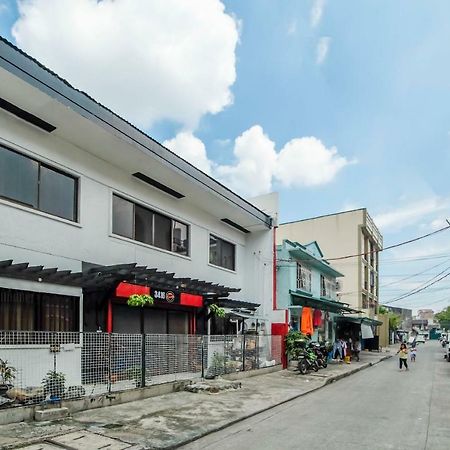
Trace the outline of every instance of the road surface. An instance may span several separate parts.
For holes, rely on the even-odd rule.
[[[411,364],[408,372],[398,370],[398,358],[394,357],[377,365],[330,385],[311,394],[275,408],[182,447],[184,450],[205,449],[223,450],[228,449],[305,449],[360,450],[371,449],[450,450],[450,364],[443,359],[443,349],[437,341],[429,341],[418,348],[417,361]]]

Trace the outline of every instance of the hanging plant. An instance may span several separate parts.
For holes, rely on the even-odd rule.
[[[143,307],[147,305],[153,305],[154,303],[154,298],[147,294],[132,294],[134,295],[130,295],[127,302],[128,306],[137,307]]]
[[[225,312],[224,308],[222,308],[215,304],[211,304],[209,307],[212,314],[216,316],[216,317],[223,318],[225,317]]]

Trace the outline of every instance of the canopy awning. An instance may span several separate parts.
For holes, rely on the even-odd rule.
[[[135,263],[129,263],[104,266],[103,265],[95,266],[81,272],[73,272],[69,270],[61,270],[57,268],[45,268],[41,265],[37,266],[30,266],[28,262],[20,263],[15,263],[12,259],[0,261],[0,277],[20,279],[82,288],[87,291],[95,291],[113,289],[121,282],[125,281],[148,286],[159,289],[164,289],[214,297],[226,297],[232,292],[239,292],[240,288],[232,288],[211,282],[188,278],[176,278],[175,274],[144,266],[139,266]]]
[[[379,321],[378,320],[366,317],[356,317],[342,316],[340,317],[336,317],[337,322],[338,321],[349,322],[360,324],[364,323],[370,325],[379,326],[383,324],[383,322]]]
[[[205,299],[205,305],[215,304],[220,307],[234,309],[242,309],[255,310],[261,305],[258,303],[250,302],[246,301],[229,299],[230,298],[218,298],[214,299]]]
[[[294,291],[290,290],[292,305],[289,306],[289,309],[295,309],[295,307],[305,306],[320,310],[325,311],[342,314],[343,313],[357,313],[358,311],[350,307],[346,304],[339,302],[331,300],[325,299],[318,299],[313,297],[307,296],[301,293]]]

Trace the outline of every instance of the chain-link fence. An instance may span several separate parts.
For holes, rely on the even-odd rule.
[[[281,364],[282,337],[269,335],[178,335],[85,333],[0,331],[0,406],[30,404],[51,399],[72,399],[176,381],[200,378],[212,378],[219,375],[258,369]]]

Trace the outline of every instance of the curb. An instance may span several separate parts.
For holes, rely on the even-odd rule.
[[[324,381],[322,385],[316,387],[275,404],[269,406],[231,421],[225,424],[206,431],[196,436],[179,443],[170,446],[157,448],[160,450],[169,450],[176,449],[188,444],[196,441],[204,437],[227,428],[233,425],[264,412],[268,411],[276,407],[297,399],[316,391],[334,382],[366,369],[392,357],[392,355],[388,355],[381,358],[376,362],[366,363],[359,367],[342,374],[336,375]]]

